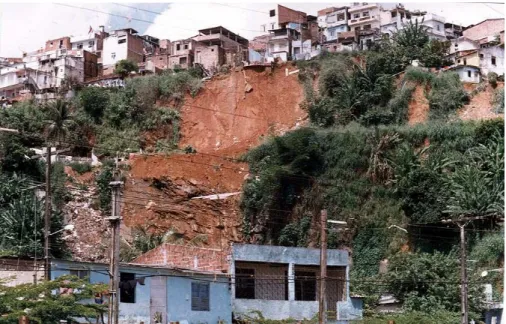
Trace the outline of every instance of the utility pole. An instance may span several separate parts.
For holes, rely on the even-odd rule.
[[[326,282],[325,282],[327,274],[327,233],[326,229],[327,225],[327,211],[322,209],[321,214],[321,231],[320,236],[321,240],[320,247],[320,283],[319,306],[319,314],[318,323],[322,324],[326,323]]]
[[[109,271],[110,278],[109,285],[108,324],[118,324],[119,316],[119,281],[120,277],[119,270],[119,260],[120,238],[120,226],[121,222],[120,209],[120,192],[123,182],[121,181],[113,181],[109,184],[112,189],[112,207],[111,216],[106,218],[110,223],[112,231],[111,236],[110,268]]]
[[[46,171],[45,206],[44,229],[44,244],[45,276],[45,280],[48,281],[50,280],[50,271],[49,248],[49,235],[50,231],[51,211],[51,156],[51,145],[48,143],[46,147]]]
[[[461,258],[460,262],[461,268],[461,307],[462,317],[461,324],[469,324],[468,317],[468,295],[467,272],[466,251],[465,230],[466,222],[456,222],[460,229],[460,237],[461,241],[460,246],[461,251],[460,252]]]

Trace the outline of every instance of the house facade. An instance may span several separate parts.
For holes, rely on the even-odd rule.
[[[279,320],[290,318],[299,320],[312,318],[318,313],[320,260],[320,251],[316,249],[274,246],[266,246],[243,244],[234,244],[231,249],[230,263],[232,306],[235,316],[248,313],[252,310],[259,310],[266,319]],[[351,320],[361,319],[362,315],[361,300],[350,297],[348,281],[349,265],[348,252],[343,250],[328,250],[327,262],[328,266],[326,283],[328,320],[337,323],[347,323]]]
[[[104,75],[111,74],[113,73],[115,65],[118,61],[127,59],[137,63],[143,62],[144,56],[144,42],[142,38],[137,35],[137,31],[131,28],[112,31],[103,41],[103,52],[102,56],[103,72]]]
[[[119,323],[154,323],[154,315],[161,315],[163,323],[175,322],[184,323],[228,323],[232,323],[229,284],[229,279],[224,275],[193,271],[189,272],[180,270],[159,267],[128,264],[120,264],[119,313]],[[109,280],[107,264],[68,261],[60,260],[51,260],[51,278],[54,279],[64,275],[75,275],[81,278],[87,278],[92,283],[103,283],[107,284]],[[101,300],[107,304],[107,296],[103,295]],[[103,318],[107,321],[107,313]],[[89,303],[96,302],[90,299]]]

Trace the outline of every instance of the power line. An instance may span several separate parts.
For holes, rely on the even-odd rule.
[[[248,11],[260,13],[265,14],[269,14],[269,12],[262,11],[251,9],[246,8],[237,6],[229,5],[230,4],[217,3],[213,3],[212,1],[212,4],[214,4],[228,7],[235,8]]]
[[[482,4],[495,11],[504,16],[504,12],[498,10],[494,8],[486,3],[482,3]],[[504,6],[504,3],[503,4]]]

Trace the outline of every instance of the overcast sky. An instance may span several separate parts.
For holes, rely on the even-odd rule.
[[[20,57],[23,51],[30,52],[42,47],[46,40],[66,36],[87,34],[90,27],[97,29],[99,25],[104,25],[109,30],[127,27],[132,27],[142,34],[148,34],[158,38],[175,40],[196,35],[198,29],[221,25],[247,38],[261,34],[260,27],[268,18],[268,10],[275,8],[276,3],[179,3],[124,3],[120,4],[108,3],[104,4],[92,3],[70,3],[68,7],[62,5],[47,3],[30,4],[10,3],[0,3],[0,57]],[[504,5],[488,3],[443,3],[404,3],[407,9],[418,9],[444,16],[449,21],[465,25],[473,24],[488,18],[504,18]],[[309,3],[281,3],[280,4],[315,15],[317,10],[334,5],[345,4],[341,1],[330,3]]]

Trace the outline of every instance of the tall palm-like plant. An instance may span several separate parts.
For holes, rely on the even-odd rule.
[[[52,103],[47,106],[48,115],[48,121],[49,125],[47,128],[47,140],[53,142],[57,145],[61,145],[61,144],[67,136],[70,128],[73,123],[72,117],[70,111],[69,102],[62,99],[58,99]]]
[[[417,19],[415,22],[410,21],[406,24],[404,26],[402,30],[396,32],[394,36],[394,41],[400,46],[407,48],[423,48],[429,41],[429,37],[427,33],[428,27],[423,25],[423,19],[419,23]]]

